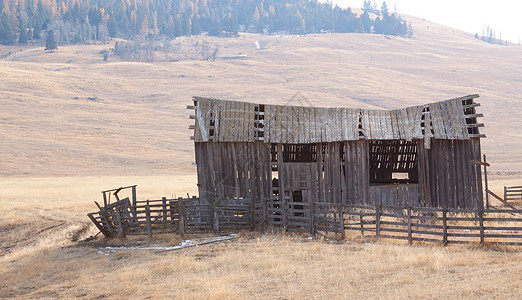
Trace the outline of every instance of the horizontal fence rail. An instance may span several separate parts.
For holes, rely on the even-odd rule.
[[[416,242],[424,242],[439,243],[443,245],[473,243],[486,244],[522,245],[522,210],[484,209],[471,210],[409,207],[400,208],[380,205],[370,206],[349,205],[336,203],[296,202],[275,198],[253,203],[250,199],[236,198],[221,199],[212,204],[202,204],[197,197],[171,199],[163,198],[159,200],[131,201],[126,198],[102,207],[96,212],[87,215],[105,237],[123,237],[127,235],[149,235],[160,233],[175,233],[179,234],[205,232],[227,232],[241,230],[260,230],[269,229],[278,231],[316,234],[323,233],[332,233],[344,240],[346,232],[352,232],[366,238],[406,240],[409,244]]]
[[[522,186],[515,186],[509,187],[505,186],[504,189],[504,201],[511,201],[518,200],[522,200]]]

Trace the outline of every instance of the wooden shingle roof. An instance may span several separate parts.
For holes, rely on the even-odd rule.
[[[471,95],[463,97],[417,106],[393,110],[374,110],[351,108],[326,108],[259,104],[197,97],[193,97],[194,105],[187,107],[195,110],[195,114],[190,117],[195,120],[193,139],[197,142],[244,142],[263,141],[267,143],[289,143],[293,144],[361,140],[388,140],[401,139],[405,140],[426,139],[429,146],[429,138],[468,140],[466,139],[485,137],[477,130],[484,125],[477,123],[477,118],[483,115],[476,113],[475,108],[480,105],[473,100],[480,95]]]

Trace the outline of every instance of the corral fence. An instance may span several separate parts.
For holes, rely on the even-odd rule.
[[[216,233],[220,232],[235,231],[243,229],[256,229],[251,225],[261,222],[254,218],[256,214],[252,214],[251,201],[247,199],[224,199],[213,204],[200,204],[198,197],[185,198],[136,201],[133,205],[128,197],[103,207],[97,212],[88,214],[88,216],[103,234],[107,237],[124,237],[128,235],[140,235],[147,234],[150,238],[153,233],[177,233],[183,236],[186,233],[208,232],[212,231]]]
[[[472,243],[481,244],[497,244],[522,246],[522,210],[510,209],[494,209],[464,210],[437,208],[406,207],[402,208],[381,205],[369,206],[362,206],[331,203],[312,203],[285,201],[276,197],[265,201],[253,203],[250,199],[238,198],[219,199],[210,204],[201,204],[197,197],[136,201],[135,188],[131,198],[118,199],[112,203],[105,201],[103,206],[98,205],[99,211],[87,215],[106,237],[124,237],[128,235],[148,235],[163,233],[177,233],[183,236],[187,233],[210,232],[216,233],[243,230],[269,230],[327,235],[332,233],[343,240],[347,232],[371,239],[396,239],[405,240],[410,244],[417,242],[439,243],[443,245]]]
[[[271,228],[288,232],[319,233],[334,233],[344,240],[346,232],[355,231],[364,237],[377,239],[381,238],[407,240],[410,245],[415,241],[448,244],[465,244],[469,243],[486,244],[522,245],[522,210],[502,209],[463,210],[459,209],[409,207],[400,208],[380,205],[370,206],[364,206],[327,203],[310,203],[286,202],[276,199],[272,199],[268,202],[267,209],[268,224]]]
[[[504,189],[504,201],[511,201],[522,200],[522,186],[515,186],[509,187],[505,186]]]

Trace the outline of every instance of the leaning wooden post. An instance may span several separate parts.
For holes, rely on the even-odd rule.
[[[178,200],[178,218],[179,224],[178,222],[179,228],[179,233],[182,238],[183,238],[185,233],[184,230],[184,215],[183,206],[183,202],[181,197],[179,197]]]
[[[448,242],[448,238],[447,221],[447,207],[443,207],[442,215],[443,227],[443,246],[447,246]]]
[[[375,208],[376,216],[376,241],[378,241],[380,237],[380,232],[381,226],[380,221],[381,223],[381,204],[379,203],[377,203]]]
[[[146,205],[146,221],[147,231],[147,235],[149,239],[152,237],[151,219],[150,213],[150,209],[149,200],[147,200]]]
[[[484,226],[483,222],[484,222],[483,214],[483,210],[481,209],[479,209],[478,212],[479,223],[480,235],[480,245],[483,246],[484,246],[485,233],[484,232]]]
[[[342,203],[339,203],[338,205],[339,223],[340,227],[341,239],[345,239],[345,235],[344,218],[344,213]]]
[[[412,230],[411,213],[411,207],[408,207],[407,211],[408,213],[408,241],[409,245],[412,245]]]

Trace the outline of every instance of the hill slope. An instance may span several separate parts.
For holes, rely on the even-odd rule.
[[[333,34],[290,37],[273,37],[245,34],[237,38],[204,38],[207,42],[221,45],[216,62],[198,61],[183,61],[153,64],[122,62],[113,56],[105,63],[98,52],[114,45],[98,45],[61,47],[55,53],[45,53],[42,48],[27,48],[0,62],[0,141],[0,176],[96,175],[101,174],[137,175],[194,173],[193,143],[189,139],[191,132],[186,128],[192,123],[185,108],[193,95],[277,104],[288,103],[299,91],[313,106],[330,106],[376,108],[395,108],[426,103],[476,93],[482,95],[479,99],[486,127],[481,131],[489,136],[483,140],[483,148],[495,171],[516,171],[522,168],[521,136],[522,123],[517,113],[522,92],[522,48],[486,44],[465,33],[412,17],[404,18],[414,26],[415,39],[362,34]],[[265,46],[263,50],[256,49],[256,40]],[[203,37],[180,38],[195,42]],[[20,49],[3,47],[1,53]]]

